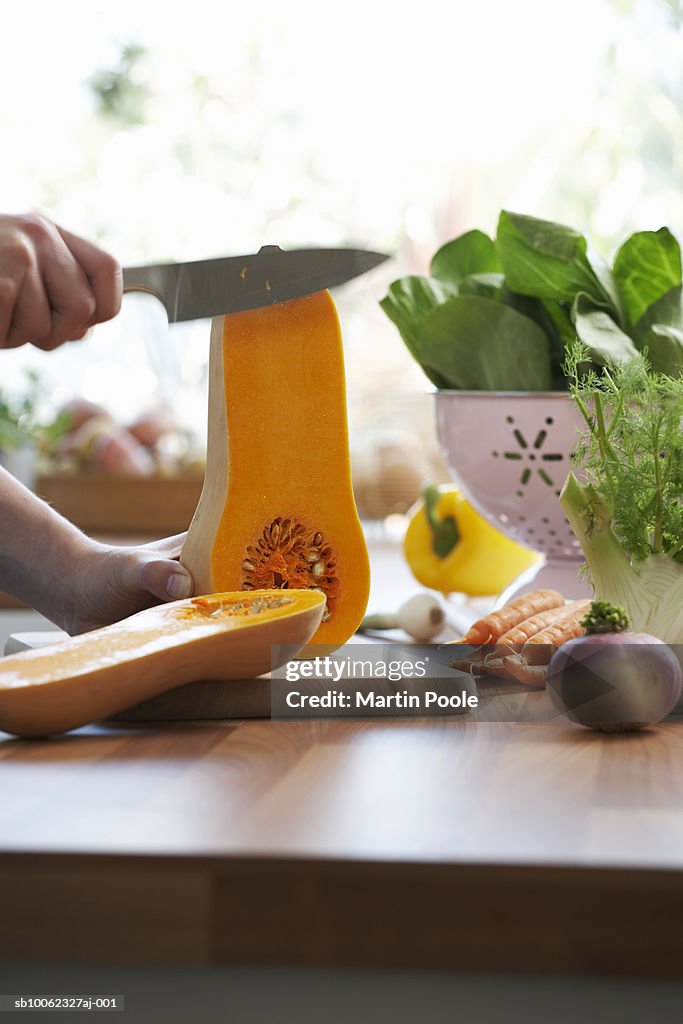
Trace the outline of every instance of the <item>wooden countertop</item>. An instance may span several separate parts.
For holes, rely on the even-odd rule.
[[[6,959],[124,963],[280,963],[329,966],[416,967],[679,977],[683,962],[683,721],[674,720],[640,733],[603,736],[550,717],[544,694],[532,694],[530,722],[475,722],[460,718],[232,722],[86,728],[57,740],[0,742],[0,882],[3,922],[0,951]]]
[[[272,722],[267,720],[95,726],[50,741],[19,741],[0,734],[0,953],[6,960],[146,964],[283,964],[346,967],[401,967],[679,977],[683,968],[683,718],[640,733],[607,736],[576,728],[554,717],[543,692],[525,695],[526,722],[511,722],[524,687],[501,694],[499,720],[475,722],[463,717]],[[372,611],[390,607],[416,587],[392,543],[372,540],[373,579]],[[463,612],[453,605],[452,622]]]

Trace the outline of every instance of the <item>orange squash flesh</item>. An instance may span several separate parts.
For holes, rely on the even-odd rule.
[[[328,606],[313,643],[340,645],[354,633],[364,616],[369,588],[369,567],[365,541],[353,498],[347,432],[345,383],[341,334],[334,304],[327,291],[291,301],[215,319],[212,332],[209,395],[209,423],[206,482],[180,558],[193,574],[197,592],[262,588],[320,588],[325,594]]]
[[[44,647],[0,659],[0,729],[21,736],[43,736],[72,729],[122,710],[179,685],[201,679],[222,680],[252,678],[270,671],[272,645],[289,645],[300,649],[311,639],[321,619],[325,606],[322,594],[311,591],[285,593],[281,590],[246,593],[227,593],[184,600],[152,607],[112,625]],[[291,657],[291,647],[282,657]]]

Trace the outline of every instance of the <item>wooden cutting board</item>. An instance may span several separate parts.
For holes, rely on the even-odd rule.
[[[269,674],[255,679],[220,681],[202,680],[182,685],[111,716],[107,721],[149,722],[271,718],[271,679]],[[50,631],[24,632],[12,634],[6,642],[4,654],[12,654],[68,639],[68,634],[58,630]],[[385,638],[379,639],[357,634],[347,642],[365,644],[402,641],[400,631],[389,631]],[[527,690],[523,686],[515,684],[514,690]],[[452,709],[447,714],[461,714],[459,710]],[[341,680],[340,687],[346,682],[353,683],[348,680]],[[453,639],[450,634],[440,639]]]

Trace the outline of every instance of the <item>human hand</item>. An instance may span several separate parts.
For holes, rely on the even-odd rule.
[[[194,583],[188,570],[178,562],[184,534],[135,547],[119,547],[99,544],[95,546],[88,544],[79,559],[72,591],[74,598],[68,621],[62,625],[71,634],[81,633],[118,621],[152,605],[191,596],[194,589]]]
[[[120,308],[122,292],[122,272],[116,260],[93,244],[61,228],[42,215],[31,214],[18,216],[0,215],[0,348],[13,348],[30,343],[43,350],[52,350],[67,341],[81,339],[92,325],[113,318]]]

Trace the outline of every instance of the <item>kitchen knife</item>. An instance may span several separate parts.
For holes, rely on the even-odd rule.
[[[254,255],[221,258],[183,263],[125,268],[123,272],[124,292],[140,291],[152,294],[164,305],[170,322],[200,319],[274,304],[337,286],[376,267],[387,259],[387,255],[370,251],[346,248],[334,249],[306,249],[285,251],[276,246],[264,246]]]

